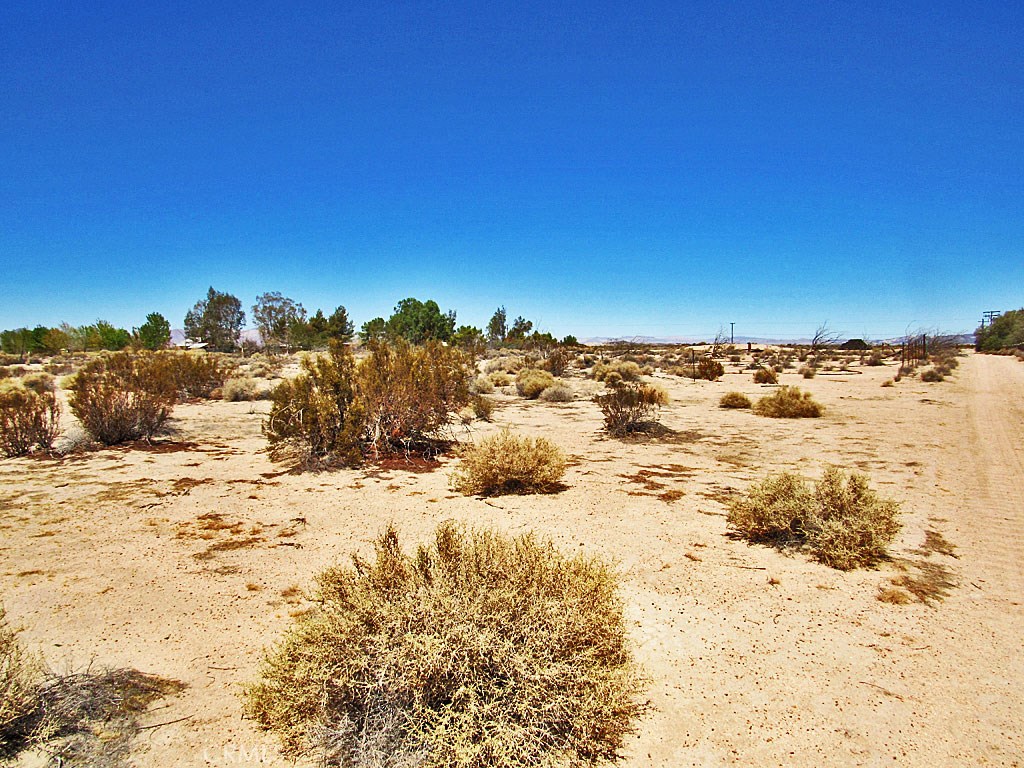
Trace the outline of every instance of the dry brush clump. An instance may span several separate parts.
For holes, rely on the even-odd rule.
[[[608,362],[601,362],[594,365],[591,370],[591,376],[594,380],[608,384],[614,384],[620,382],[633,382],[639,380],[643,372],[639,364],[633,361],[625,360],[613,360]]]
[[[638,699],[645,684],[630,651],[616,573],[602,560],[563,554],[550,543],[528,534],[513,538],[488,530],[466,532],[447,522],[412,557],[401,552],[397,533],[391,527],[377,540],[375,563],[356,558],[352,567],[335,567],[319,575],[315,610],[298,618],[282,642],[266,653],[259,680],[244,691],[244,710],[259,726],[277,732],[288,755],[313,757],[323,764],[367,768],[390,766],[501,768],[583,766],[616,759],[644,706]]]
[[[643,430],[649,426],[650,422],[660,407],[668,404],[668,395],[661,387],[641,382],[623,382],[608,388],[604,394],[595,396],[594,401],[602,411],[606,430],[613,435],[620,435]]]
[[[752,404],[750,398],[746,395],[742,393],[733,391],[725,394],[719,399],[719,407],[729,409],[742,409],[751,408]]]
[[[114,445],[137,439],[150,439],[160,430],[172,411],[177,397],[176,385],[159,355],[120,352],[95,359],[80,370],[71,382],[69,398],[70,408],[87,432],[97,441],[105,445]]]
[[[20,385],[9,386],[5,384],[0,390],[0,453],[7,457],[24,456],[37,449],[46,452],[50,452],[60,431],[61,406],[52,390],[35,391]]]
[[[845,474],[837,467],[829,467],[812,489],[804,480],[788,473],[768,477],[730,505],[728,524],[751,541],[806,547],[816,559],[834,568],[846,570],[873,564],[886,555],[887,548],[900,530],[899,511],[896,501],[881,498],[870,488],[866,477],[858,473]]]
[[[132,742],[140,730],[140,719],[154,700],[178,692],[185,688],[182,683],[145,674],[132,669],[107,669],[57,675],[45,667],[40,658],[25,651],[6,621],[4,609],[0,603],[0,762],[14,761],[26,750],[38,750],[51,766],[96,766],[100,768],[125,768],[132,764]]]
[[[216,390],[220,389],[235,370],[236,364],[216,353],[167,351],[158,353],[155,364],[163,368],[163,375],[169,378],[179,399],[208,399],[214,396]]]
[[[812,399],[810,392],[801,391],[798,387],[782,386],[771,395],[759,399],[753,406],[753,412],[759,415],[774,418],[813,418],[820,417],[824,411],[824,407]]]
[[[363,458],[429,451],[442,436],[453,414],[472,402],[469,393],[470,362],[460,350],[432,342],[419,348],[401,340],[391,344],[372,344],[371,354],[357,365],[350,351],[343,344],[332,344],[328,355],[303,358],[301,375],[282,381],[271,394],[272,408],[263,428],[272,460],[292,462],[303,468],[358,464]],[[478,412],[488,409],[486,404],[473,403]]]
[[[536,399],[548,388],[555,384],[555,379],[550,372],[538,369],[524,368],[518,372],[515,381],[517,392],[523,397],[530,399]]]
[[[778,384],[778,374],[773,368],[759,367],[753,375],[754,382],[760,384]]]
[[[467,495],[493,496],[510,494],[549,493],[560,489],[566,466],[565,455],[557,446],[544,438],[521,437],[503,429],[503,431],[462,449],[460,467],[451,475],[451,488]]]

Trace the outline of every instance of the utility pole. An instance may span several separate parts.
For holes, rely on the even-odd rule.
[[[734,344],[734,328],[735,324],[734,322],[730,322],[731,329],[730,334],[730,344]]]
[[[988,324],[991,325],[993,320],[1001,315],[1001,311],[986,311],[982,313],[982,320],[981,325],[984,329],[986,319],[988,320]]]

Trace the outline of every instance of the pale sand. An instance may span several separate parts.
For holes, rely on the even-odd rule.
[[[672,442],[622,442],[602,435],[599,409],[587,400],[550,405],[499,394],[494,424],[474,424],[463,440],[506,426],[552,439],[574,457],[562,494],[481,499],[460,497],[447,489],[449,467],[427,474],[366,469],[292,475],[267,460],[259,425],[269,403],[210,403],[177,407],[174,439],[196,445],[178,452],[107,450],[59,461],[25,459],[0,461],[0,594],[23,640],[59,669],[95,664],[128,666],[187,682],[185,693],[157,703],[146,724],[191,718],[142,732],[136,747],[139,766],[189,766],[209,764],[293,764],[279,756],[274,739],[243,719],[237,693],[255,677],[261,649],[278,638],[305,601],[280,594],[355,551],[370,554],[372,540],[389,519],[396,522],[408,548],[446,519],[552,536],[566,551],[577,548],[618,561],[638,656],[649,674],[652,709],[629,744],[623,766],[1016,765],[1024,760],[1024,534],[1024,404],[1024,366],[1011,358],[968,356],[948,381],[932,385],[906,379],[893,388],[879,387],[893,367],[862,368],[863,374],[804,379],[788,371],[781,381],[809,389],[828,409],[822,420],[773,420],[715,407],[721,394],[735,388],[756,397],[768,391],[732,366],[722,382],[696,382],[658,375],[673,399],[659,420],[680,433]],[[848,573],[727,536],[723,498],[770,472],[792,470],[816,478],[826,462],[868,472],[877,490],[902,502],[905,526],[893,550],[895,561],[871,570]],[[900,561],[914,575],[923,563],[946,569],[955,585],[943,601],[894,606],[875,597],[899,573]],[[214,512],[245,525],[239,534],[198,530],[197,517]],[[954,544],[957,557],[920,551],[928,529]],[[215,543],[248,536],[254,546],[193,557]],[[653,469],[657,489],[623,477]],[[657,498],[666,489],[683,492],[676,501]]]

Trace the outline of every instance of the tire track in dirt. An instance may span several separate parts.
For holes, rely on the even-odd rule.
[[[968,391],[965,399],[967,443],[959,446],[966,485],[971,490],[967,503],[970,519],[962,521],[965,532],[974,543],[972,557],[986,582],[985,589],[991,594],[1017,601],[1024,595],[1024,505],[1018,492],[1024,483],[1024,366],[1011,357],[976,355],[964,368],[964,384]]]

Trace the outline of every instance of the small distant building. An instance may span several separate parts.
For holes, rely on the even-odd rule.
[[[203,350],[207,347],[207,343],[202,341],[186,338],[181,341],[173,345],[178,349],[191,350]]]

